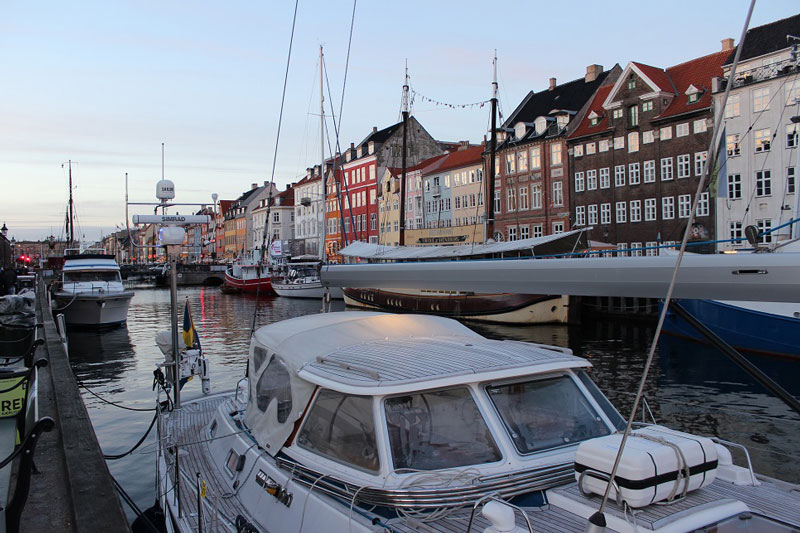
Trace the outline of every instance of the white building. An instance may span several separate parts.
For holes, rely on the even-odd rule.
[[[298,254],[319,255],[321,233],[324,227],[323,220],[324,212],[323,207],[322,182],[319,172],[319,165],[308,169],[305,177],[294,186],[295,207],[295,235],[296,247]]]
[[[754,224],[762,233],[778,228],[798,216],[796,171],[798,164],[798,124],[792,121],[800,118],[800,14],[792,17],[751,29],[747,32],[740,60],[724,113],[727,154],[727,188],[722,183],[717,193],[717,234],[719,240],[744,238],[744,228]],[[715,108],[719,110],[733,62],[733,52],[723,68],[724,78],[716,81],[713,88]],[[791,227],[787,226],[761,236],[761,243],[772,243],[789,238]],[[734,243],[719,243],[718,250],[736,249],[750,246],[745,239]]]
[[[284,191],[279,193],[272,198],[272,205],[268,208],[269,198],[261,199],[252,212],[253,227],[252,234],[255,249],[260,248],[262,242],[269,246],[271,242],[278,240],[288,243],[294,239],[295,224],[294,203],[294,190],[292,184]],[[266,241],[263,240],[266,218],[269,213],[269,219],[268,232]]]

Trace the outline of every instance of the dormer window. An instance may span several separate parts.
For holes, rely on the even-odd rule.
[[[631,90],[636,88],[636,81],[634,76],[630,76],[627,82],[627,89]]]
[[[699,99],[699,93],[693,93],[688,96],[688,102],[691,103],[697,102]]]
[[[698,88],[693,85],[690,85],[685,93],[688,97],[688,103],[694,103],[698,101],[702,95],[704,91]]]
[[[600,120],[601,117],[594,111],[592,111],[588,116],[590,123],[591,126],[595,126],[599,124]]]

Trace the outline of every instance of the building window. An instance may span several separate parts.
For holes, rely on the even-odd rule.
[[[651,100],[642,103],[642,112],[648,112],[653,110],[653,101]]]
[[[695,176],[700,177],[703,172],[704,165],[707,159],[707,150],[702,152],[698,152],[694,153],[694,166]]]
[[[617,108],[612,111],[612,118],[615,120],[621,119],[623,115],[623,111],[622,108]]]
[[[641,222],[641,200],[632,200],[629,205],[630,211],[630,222]]]
[[[644,200],[644,221],[656,221],[656,198],[649,198]]]
[[[756,196],[760,197],[771,196],[771,170],[761,170],[756,172]]]
[[[665,196],[667,197],[662,197],[662,220],[669,220],[674,219],[675,215],[674,197],[670,196]]]
[[[787,194],[795,194],[796,189],[795,172],[795,167],[787,167],[786,178],[787,178],[786,185],[786,190]]]
[[[515,167],[514,154],[506,154],[506,174],[510,174],[515,172]]]
[[[728,157],[739,156],[741,152],[740,153],[740,149],[739,134],[731,134],[726,136],[726,140],[727,154]]]
[[[786,95],[786,105],[796,105],[800,99],[800,80],[796,79],[792,81],[786,83],[785,93]]]
[[[729,224],[730,239],[734,241],[733,244],[734,246],[743,244],[744,235],[743,232],[743,223],[740,221],[734,221]]]
[[[630,163],[628,166],[628,181],[630,185],[636,185],[640,183],[640,170],[639,163],[637,162],[635,163]]]
[[[507,188],[507,207],[506,212],[516,211],[516,192],[514,188]]]
[[[583,192],[585,187],[584,172],[577,172],[574,174],[575,192]]]
[[[742,193],[741,174],[730,174],[728,177],[728,198],[733,200],[742,198]]]
[[[770,150],[771,142],[770,129],[766,129],[756,130],[754,134],[755,148],[756,153],[768,151]]]
[[[542,209],[542,188],[541,184],[532,184],[532,192],[531,196],[532,206],[533,209]]]
[[[594,142],[590,142],[592,143],[587,143],[585,147],[585,151],[586,155],[592,155],[596,153],[596,146]]]
[[[661,158],[661,181],[669,181],[673,179],[673,160],[670,156],[669,158]]]
[[[656,181],[655,160],[648,160],[643,163],[643,183],[653,183]]]
[[[627,203],[623,201],[616,203],[616,223],[626,223],[627,219]]]
[[[786,148],[796,148],[798,145],[798,124],[790,124],[786,126]]]
[[[596,225],[598,222],[598,212],[597,205],[593,204],[588,206],[588,225]]]
[[[553,222],[552,227],[552,232],[555,236],[555,234],[559,234],[564,232],[564,223],[559,221],[560,222]]]
[[[650,144],[654,142],[654,132],[651,130],[647,130],[649,131],[644,131],[642,135],[642,140],[643,144]]]
[[[633,105],[628,108],[628,127],[634,127],[638,126],[638,119],[639,121],[638,112],[638,105]]]
[[[520,227],[520,238],[523,239],[527,239],[530,237],[530,233],[529,228],[527,225]]]
[[[658,247],[657,249],[658,243],[655,241],[647,241],[646,244],[645,249],[646,247],[645,254],[647,256],[657,256],[658,254]]]
[[[495,213],[500,213],[501,211],[501,202],[500,191],[495,189],[494,194],[494,209]]]
[[[638,132],[632,132],[628,134],[628,153],[638,152],[639,148],[639,136]]]
[[[693,123],[693,130],[695,134],[703,133],[707,131],[707,124],[705,119],[698,119],[700,120],[695,120]]]
[[[528,189],[527,185],[523,187],[520,187],[519,192],[519,201],[521,210],[529,210],[529,200]]]
[[[600,140],[598,143],[598,151],[601,152],[607,152],[609,149],[609,141],[607,140]]]
[[[508,228],[508,240],[511,241],[516,241],[517,239],[517,231],[516,227],[512,226]]]
[[[762,87],[760,88],[753,89],[752,94],[753,108],[753,112],[760,112],[765,110],[769,108],[770,92],[770,87]]]
[[[763,219],[761,220],[757,220],[756,223],[758,229],[761,236],[759,242],[766,244],[772,242],[772,236],[771,232],[772,226],[772,219]]]
[[[615,168],[615,187],[623,187],[625,184],[625,165],[616,165]]]
[[[672,130],[671,126],[667,126],[660,129],[659,136],[660,140],[665,141],[663,140],[668,140],[672,138]]]
[[[583,154],[583,145],[575,145],[573,149],[573,153],[575,157],[581,157]]]
[[[698,203],[697,214],[698,217],[703,216],[709,216],[709,192],[702,192]]]
[[[564,205],[563,190],[563,184],[560,180],[552,183],[553,206],[559,207]]]
[[[622,149],[624,149],[625,144],[625,140],[623,136],[619,137],[615,137],[613,140],[613,145],[615,150]]]
[[[551,166],[556,166],[562,164],[562,144],[560,143],[550,144],[551,162]]]
[[[611,223],[611,203],[602,203],[600,211],[600,223],[606,225]]]
[[[520,172],[527,170],[528,166],[528,154],[527,150],[523,150],[518,153],[518,168]]]
[[[691,195],[687,194],[683,195],[678,195],[678,218],[689,218],[691,207]]]
[[[632,74],[628,79],[627,84],[627,89],[631,90],[636,88],[636,83],[635,78]]]
[[[593,117],[591,118],[590,119],[590,126],[596,126],[599,124],[600,118],[598,117]]]
[[[737,94],[731,94],[728,99],[726,103],[725,110],[725,118],[732,118],[736,117],[740,115],[740,96]]]
[[[627,256],[626,248],[627,248],[626,244],[624,243],[617,243],[617,257],[622,257]]]
[[[675,133],[676,137],[681,137],[688,136],[689,134],[689,124],[687,123],[684,123],[676,125],[676,131]]]
[[[371,213],[370,216],[370,230],[376,230],[377,226],[376,225],[376,213]]]
[[[642,243],[640,242],[631,242],[631,256],[642,256]]]
[[[575,221],[577,226],[586,226],[585,210],[585,206],[576,206],[576,216]]]
[[[609,167],[605,167],[600,169],[600,189],[606,189],[610,188],[610,171]]]
[[[597,170],[588,170],[586,173],[586,190],[597,190]],[[601,173],[602,175],[602,168]]]
[[[691,174],[690,173],[690,156],[687,154],[677,156],[677,176],[679,179],[684,178],[689,178]]]
[[[700,93],[696,92],[688,95],[688,103],[694,103],[698,101],[700,97]]]
[[[541,169],[541,148],[539,146],[531,148],[530,153],[530,165],[532,170]]]

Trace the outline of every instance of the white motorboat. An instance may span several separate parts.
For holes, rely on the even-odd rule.
[[[305,316],[261,327],[253,335],[249,351],[249,386],[240,385],[236,391],[185,401],[179,409],[159,411],[158,493],[171,531],[516,531],[584,531],[589,517],[597,511],[625,422],[586,374],[591,364],[564,348],[484,338],[454,320],[441,317],[364,312]],[[608,531],[736,531],[749,527],[763,531],[796,531],[800,524],[800,487],[755,475],[750,465],[736,466],[725,443],[651,426],[633,432],[622,459],[605,513]]]
[[[80,253],[76,250],[66,250],[60,286],[55,287],[52,294],[54,312],[64,315],[66,323],[71,326],[104,327],[122,325],[127,321],[128,307],[135,292],[124,289],[120,273],[120,268],[113,256],[101,253]]]
[[[303,298],[312,298],[321,299],[329,292],[331,299],[343,299],[342,288],[336,287],[325,288],[320,279],[320,261],[294,261],[287,263],[284,276],[278,277],[273,276],[272,287],[275,293],[282,297]]]

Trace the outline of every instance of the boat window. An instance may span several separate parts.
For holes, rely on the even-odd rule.
[[[626,425],[626,421],[620,414],[613,405],[599,389],[595,383],[591,379],[586,371],[580,370],[577,374],[579,379],[612,423],[618,430],[623,430]]]
[[[491,384],[486,386],[487,393],[498,411],[515,446],[520,453],[525,454],[571,444],[588,439],[609,434],[610,430],[571,378],[563,375],[558,377],[503,384]]]
[[[445,390],[420,393],[385,399],[385,410],[394,469],[432,470],[458,467],[499,461],[502,456],[475,402],[467,388],[454,388]]]
[[[277,420],[280,424],[286,421],[292,409],[292,401],[290,379],[288,370],[284,362],[278,357],[274,357],[267,366],[257,383],[256,392],[257,408],[265,413],[270,403],[274,398],[277,402]]]
[[[259,370],[267,357],[267,353],[266,349],[260,346],[255,346],[253,353],[253,358],[255,367],[254,370]]]
[[[361,469],[374,472],[379,470],[379,461],[376,442],[371,397],[348,395],[322,388],[317,397],[297,438],[299,446],[329,458]]]
[[[95,282],[120,282],[121,278],[119,272],[115,271],[76,271],[72,272],[64,272],[64,283]]]

